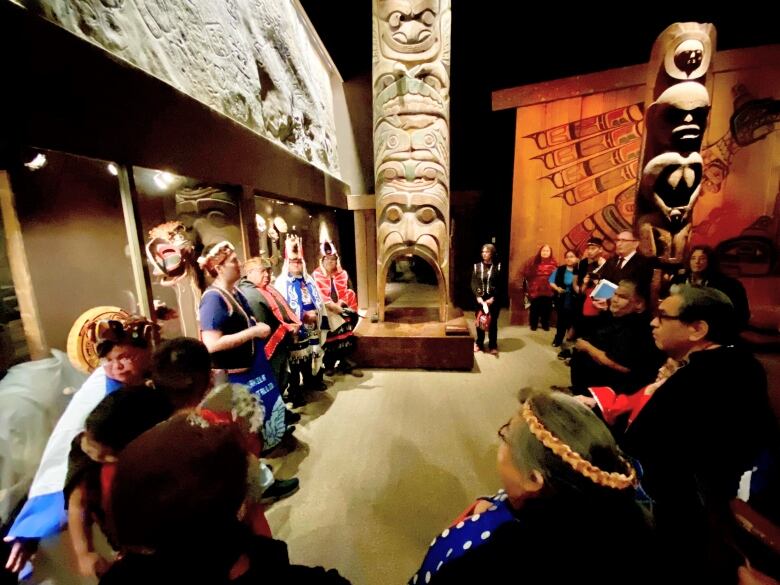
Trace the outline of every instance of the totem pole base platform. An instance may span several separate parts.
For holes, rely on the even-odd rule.
[[[377,368],[455,370],[471,370],[474,364],[473,339],[462,311],[452,307],[447,308],[449,319],[445,322],[438,321],[438,308],[404,308],[387,308],[385,321],[373,323],[363,318],[354,332],[358,338],[356,351],[352,359],[362,368]]]

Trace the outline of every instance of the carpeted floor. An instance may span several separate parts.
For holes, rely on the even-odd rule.
[[[292,562],[336,568],[356,585],[404,584],[419,565],[432,538],[480,494],[492,493],[499,487],[495,464],[498,428],[515,412],[517,391],[524,386],[568,385],[568,368],[556,358],[557,351],[551,347],[553,332],[531,331],[526,327],[509,327],[504,313],[499,331],[499,357],[478,353],[474,370],[466,373],[413,370],[367,370],[363,378],[337,376],[328,391],[310,396],[312,401],[299,412],[304,416],[295,433],[300,446],[285,457],[269,460],[279,477],[297,476],[301,482],[300,492],[272,506],[267,514],[275,535],[288,543]]]

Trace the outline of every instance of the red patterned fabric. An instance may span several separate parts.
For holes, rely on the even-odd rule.
[[[338,296],[339,301],[345,301],[352,310],[357,311],[358,308],[356,295],[354,291],[348,288],[349,284],[349,280],[348,273],[342,269],[338,269],[331,275],[326,274],[323,268],[319,267],[313,271],[312,275],[325,303],[331,299],[331,276]]]
[[[268,306],[280,324],[277,328],[266,341],[265,346],[265,352],[266,358],[270,359],[276,348],[282,341],[289,331],[287,324],[292,324],[296,325],[296,329],[301,326],[299,320],[279,291],[271,286],[264,288],[256,287],[258,291],[264,298]]]
[[[530,263],[525,272],[525,276],[527,283],[527,293],[531,299],[539,297],[553,297],[553,291],[549,282],[549,277],[557,268],[557,262],[551,258],[546,259],[542,259],[539,264]]]

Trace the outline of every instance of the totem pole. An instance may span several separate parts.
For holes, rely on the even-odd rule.
[[[658,258],[667,272],[682,263],[686,253],[691,234],[693,210],[702,188],[703,159],[700,152],[707,123],[711,100],[705,81],[715,47],[715,29],[711,24],[688,23],[676,23],[667,28],[658,38],[654,45],[648,70],[645,141],[640,164],[641,172],[636,201],[635,225],[639,235],[641,254]]]
[[[427,261],[436,273],[438,285],[439,320],[446,320],[448,299],[449,265],[449,126],[450,0],[373,0],[373,92],[374,158],[377,226],[378,316],[383,322],[385,314],[385,286],[389,267],[397,257],[412,254]]]

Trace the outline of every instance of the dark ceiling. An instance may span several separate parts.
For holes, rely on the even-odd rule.
[[[629,16],[628,4],[610,11],[604,3],[588,3],[579,8],[572,8],[556,3],[537,3],[536,16],[529,16],[528,3],[469,0],[452,0],[451,120],[452,164],[451,191],[476,190],[481,191],[489,217],[502,217],[501,224],[491,226],[485,236],[497,235],[499,244],[508,239],[511,198],[514,137],[514,111],[491,112],[491,92],[499,89],[646,62],[656,37],[671,23],[686,21],[711,22],[716,25],[718,50],[780,43],[780,28],[774,18],[750,3],[741,11],[722,8],[692,9],[679,2],[662,9],[646,4],[632,5],[631,12],[642,16]],[[345,81],[371,72],[371,0],[300,0]]]

